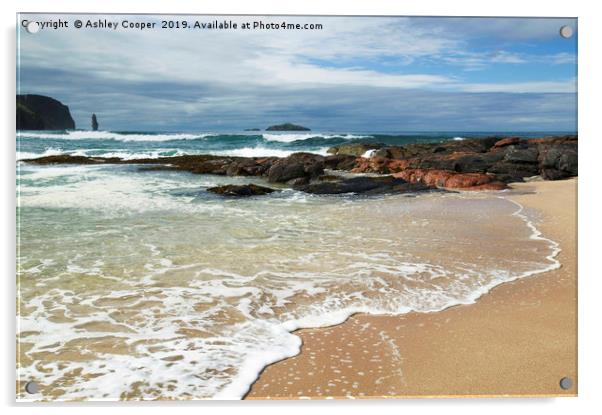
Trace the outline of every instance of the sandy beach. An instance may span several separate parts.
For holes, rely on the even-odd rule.
[[[577,280],[576,211],[577,179],[566,180],[513,184],[513,188],[524,190],[525,194],[512,195],[511,199],[538,213],[537,226],[544,236],[558,242],[562,250],[557,258],[562,265],[559,269],[500,285],[470,305],[455,306],[437,313],[411,313],[399,316],[354,315],[341,325],[319,329],[305,329],[297,332],[303,342],[301,354],[266,367],[247,395],[247,399],[350,398],[428,397],[437,396],[577,396]],[[558,386],[562,377],[570,377],[573,381],[573,387],[565,391]]]

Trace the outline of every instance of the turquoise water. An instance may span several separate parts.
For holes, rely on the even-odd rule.
[[[559,134],[559,132],[436,132],[392,134],[359,132],[349,133],[315,132],[290,133],[286,132],[240,132],[224,133],[204,132],[186,133],[85,131],[77,131],[33,132],[22,131],[18,133],[17,159],[64,153],[81,155],[116,156],[128,158],[169,156],[185,154],[221,154],[243,156],[285,156],[297,151],[306,151],[324,154],[329,147],[346,143],[363,142],[385,143],[391,145],[400,145],[421,142],[433,142],[493,135],[518,135],[526,137],[535,137],[552,134]]]

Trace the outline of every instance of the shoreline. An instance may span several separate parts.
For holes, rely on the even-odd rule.
[[[541,237],[556,245],[549,259],[555,258],[557,265],[495,286],[470,304],[458,304],[437,312],[423,313],[412,312],[399,315],[375,315],[355,313],[338,325],[320,328],[300,329],[293,332],[302,339],[300,354],[271,364],[262,369],[243,399],[333,399],[530,396],[536,397],[577,396],[576,247],[576,208],[577,178],[560,181],[548,181],[510,184],[512,189],[535,190],[535,193],[512,195],[504,197],[522,208],[514,214],[520,215],[523,209],[533,209],[543,216],[537,228],[525,217],[525,223],[534,231],[534,237]],[[437,363],[431,363],[438,358],[423,347],[422,339],[407,339],[407,333],[420,335],[436,342],[437,349],[450,348],[457,353]],[[358,351],[354,344],[365,342],[366,336],[376,348],[390,347],[370,364],[362,355],[371,353],[369,348]],[[539,313],[546,323],[544,327],[536,327],[541,319],[525,317],[526,300],[541,307]],[[465,334],[480,335],[482,331],[490,331],[502,345],[484,341],[482,337],[458,338],[457,328]],[[557,383],[563,375],[570,377],[575,384],[568,390],[562,390]],[[548,315],[548,310],[561,321],[563,331],[554,338],[554,322]],[[548,348],[558,352],[557,343],[563,343],[562,366]],[[546,337],[525,342],[525,335],[532,331],[538,331]],[[510,318],[500,314],[509,310],[512,315],[521,314],[522,319],[513,326]],[[513,352],[504,349],[503,345],[511,345],[514,339],[522,345]],[[574,223],[568,227],[557,224],[559,218]],[[442,335],[441,330],[448,328],[451,320],[455,330]],[[322,368],[321,375],[314,377],[316,366]],[[483,352],[483,348],[495,352],[492,357]],[[459,314],[469,322],[455,321]],[[550,202],[547,198],[555,196],[563,199]],[[541,298],[552,289],[551,298]],[[522,376],[524,385],[514,385]],[[459,371],[458,360],[466,363]],[[483,318],[483,311],[489,313],[491,318]],[[344,371],[342,361],[350,363]],[[542,293],[534,292],[535,288],[543,288]],[[384,381],[395,376],[393,383]],[[525,350],[532,352],[525,358]],[[559,310],[558,302],[565,306]],[[508,362],[514,359],[523,363]],[[476,354],[467,353],[472,348]]]

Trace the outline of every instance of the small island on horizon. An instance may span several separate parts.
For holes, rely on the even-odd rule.
[[[266,131],[312,131],[309,128],[302,126],[290,123],[282,123],[284,124],[273,125],[266,128]]]

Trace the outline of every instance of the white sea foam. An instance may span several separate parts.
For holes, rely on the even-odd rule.
[[[161,149],[158,150],[143,152],[115,151],[102,152],[94,151],[76,152],[75,155],[93,156],[102,157],[115,157],[120,158],[124,160],[131,160],[135,159],[148,158],[153,159],[165,157],[174,157],[183,155],[188,154],[192,154],[181,150],[177,150]]]
[[[204,212],[217,209],[234,209],[215,205],[190,203],[195,196],[184,197],[176,199],[168,193],[182,186],[181,182],[164,178],[160,181],[150,181],[142,175],[114,174],[111,168],[100,165],[83,166],[79,165],[52,166],[29,166],[21,171],[21,177],[29,182],[19,184],[19,204],[24,207],[69,208],[89,210],[112,215],[129,215],[138,213],[171,210],[175,211]],[[195,187],[216,185],[217,178],[209,178],[208,181],[195,180]]]
[[[196,154],[201,153],[206,154],[209,152],[197,151],[187,152],[182,150],[166,149],[159,149],[148,151],[137,151],[117,150],[93,149],[65,150],[49,147],[43,153],[23,152],[17,152],[16,157],[17,161],[42,157],[57,155],[66,155],[92,157],[105,157],[109,158],[116,157],[124,160],[128,160],[146,158],[150,158],[173,157],[188,154]]]
[[[284,142],[287,143],[314,138],[331,139],[338,138],[349,139],[374,138],[370,135],[339,134],[332,134],[310,133],[291,133],[273,134],[263,133],[262,135],[265,140],[270,141]]]
[[[196,134],[176,133],[154,134],[119,133],[107,131],[91,131],[75,130],[73,131],[51,133],[47,132],[43,133],[24,131],[18,131],[17,138],[22,137],[46,139],[67,140],[82,140],[86,139],[93,140],[100,140],[135,141],[159,141],[182,140],[193,140],[218,135],[214,133],[200,133]]]
[[[34,277],[37,285],[32,294],[24,287],[24,306],[32,311],[18,319],[19,332],[32,332],[25,341],[35,344],[28,353],[57,351],[71,341],[104,341],[108,332],[101,329],[82,330],[82,326],[100,322],[117,327],[112,335],[137,348],[133,354],[99,352],[93,360],[58,362],[54,359],[20,368],[19,378],[37,378],[43,385],[59,381],[77,369],[82,373],[74,384],[62,383],[68,393],[59,399],[117,400],[137,382],[148,386],[140,392],[143,399],[154,399],[159,388],[161,398],[204,398],[241,399],[266,365],[299,353],[301,340],[291,332],[299,328],[338,325],[354,313],[395,314],[438,311],[454,305],[471,303],[500,283],[558,267],[558,244],[542,236],[519,203],[515,211],[506,206],[504,213],[516,218],[517,233],[509,243],[516,244],[519,235],[550,250],[547,258],[525,264],[519,271],[495,268],[500,264],[432,263],[405,253],[419,242],[434,250],[440,239],[430,239],[422,230],[417,241],[403,239],[400,233],[429,219],[420,219],[420,201],[395,198],[350,201],[313,197],[298,198],[295,191],[287,198],[226,202],[212,205],[217,209],[198,215],[208,204],[187,204],[185,199],[174,199],[167,191],[183,187],[183,183],[174,179],[149,180],[147,176],[119,173],[104,166],[36,167],[22,173],[35,183],[24,186],[23,207],[69,207],[79,209],[81,221],[89,214],[93,225],[78,233],[58,235],[49,246],[58,250],[51,261],[22,260],[22,280]],[[42,289],[57,283],[57,278],[76,282],[84,278],[112,278],[107,291],[80,292],[75,289]],[[125,211],[148,214],[170,208],[170,214],[102,222],[91,210],[114,212]],[[187,337],[177,331],[183,327],[207,334]],[[77,236],[72,255],[62,258],[61,254]],[[100,237],[96,230],[112,226],[110,237]],[[462,195],[449,195],[449,204],[462,202]],[[197,176],[184,185],[204,186]],[[66,175],[77,182],[54,183]],[[67,318],[53,319],[50,314],[59,311]],[[86,312],[78,312],[72,305],[85,306]],[[26,243],[21,251],[33,258]],[[476,210],[488,213],[487,204]],[[98,258],[98,246],[102,242],[102,256]],[[318,250],[309,241],[320,241]],[[48,259],[48,251],[36,257]],[[356,226],[348,233],[351,220]],[[486,215],[473,220],[489,220]]]
[[[50,147],[45,150],[45,151],[41,153],[23,152],[17,151],[16,154],[16,161],[20,160],[48,156],[64,154],[63,150],[59,148]]]
[[[230,150],[210,151],[209,154],[220,155],[243,157],[286,157],[292,154],[301,151],[299,150],[285,150],[262,147],[246,147],[244,148],[234,149]],[[323,147],[317,150],[304,150],[302,151],[323,155],[327,155],[328,147]]]
[[[244,157],[286,157],[295,152],[293,151],[277,149],[273,149],[262,147],[246,147],[237,149],[216,151],[211,151],[210,154],[219,155],[229,156]]]
[[[362,157],[366,158],[370,158],[373,157],[377,150],[373,149],[369,150],[367,150],[363,155],[362,153]]]
[[[498,285],[518,279],[549,271],[560,267],[560,263],[556,258],[560,250],[559,243],[544,237],[524,212],[524,207],[517,202],[509,200],[518,206],[518,210],[511,214],[522,219],[531,231],[530,240],[545,241],[552,251],[546,257],[548,265],[525,272],[513,275],[509,272],[499,270],[494,273],[495,277],[488,283],[477,287],[463,295],[441,293],[439,300],[424,305],[424,298],[416,297],[421,301],[419,306],[405,306],[400,304],[397,309],[375,307],[368,304],[358,307],[349,307],[334,311],[321,310],[315,314],[311,314],[299,319],[289,320],[282,323],[281,327],[290,332],[303,328],[310,328],[325,327],[339,324],[345,321],[352,315],[358,313],[377,314],[404,314],[411,311],[430,312],[437,312],[456,305],[474,303],[482,296]],[[264,367],[272,363],[298,354],[300,349],[295,343],[291,342],[287,354],[282,348],[269,350],[268,349],[257,355],[250,356],[234,379],[214,397],[220,399],[240,399],[245,395]],[[401,275],[407,275],[413,272],[424,272],[429,268],[428,264],[405,264],[411,268]],[[371,264],[356,264],[363,269]]]
[[[466,138],[458,136],[456,137],[454,137],[453,140],[456,141],[461,141],[466,140]]]
[[[127,160],[146,158],[174,157],[184,155],[206,154],[230,156],[241,157],[286,157],[294,153],[301,151],[323,155],[328,155],[327,151],[329,147],[322,147],[316,150],[286,150],[263,147],[245,147],[241,148],[228,150],[207,150],[197,149],[193,150],[171,149],[160,149],[149,151],[106,150],[102,149],[72,150],[63,150],[56,148],[48,148],[43,153],[23,152],[17,152],[16,161],[55,155],[62,155],[108,157],[106,158],[115,157]]]

